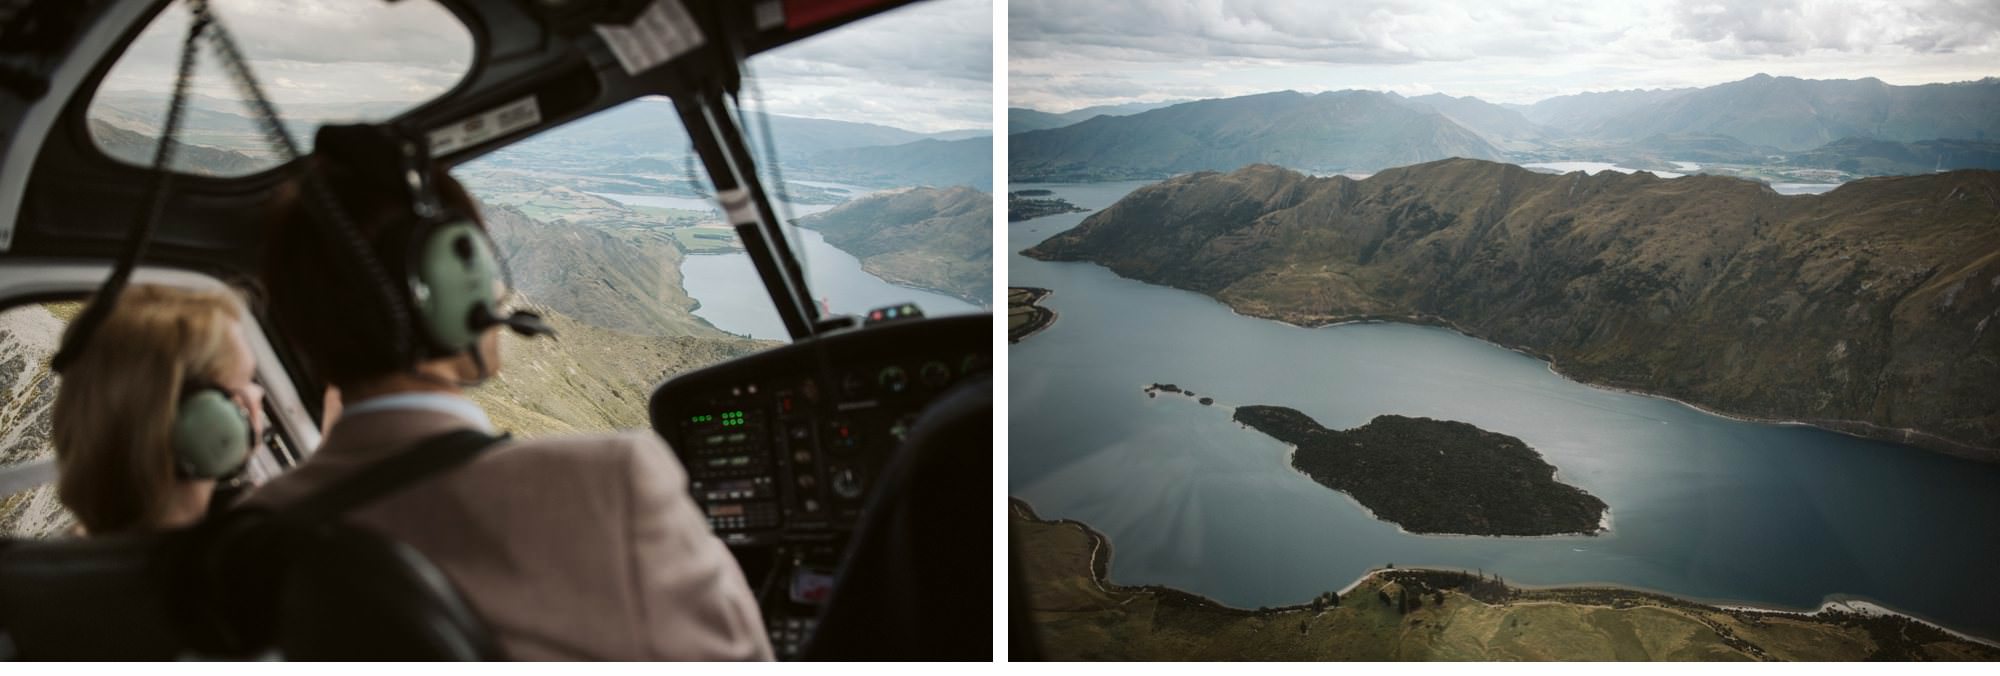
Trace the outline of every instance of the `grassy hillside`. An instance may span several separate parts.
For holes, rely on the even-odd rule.
[[[782,344],[721,335],[644,336],[591,325],[545,307],[539,307],[559,333],[555,339],[524,340],[508,332],[502,339],[503,368],[497,376],[470,394],[485,408],[498,427],[522,436],[648,428],[646,403],[656,385],[675,375]]]
[[[798,225],[823,232],[828,242],[860,259],[864,270],[885,280],[902,285],[937,290],[982,306],[991,305],[993,276],[991,249],[993,207],[991,194],[966,187],[918,188],[873,194],[798,220]]]
[[[1548,175],[1487,161],[1449,160],[1384,171],[1366,180],[1316,178],[1272,166],[1185,176],[1141,189],[1025,253],[1043,259],[1096,261],[1127,277],[1206,293],[1245,313],[1307,325],[1369,317],[1446,324],[1475,336],[1544,355],[1566,374],[1590,382],[1668,395],[1733,414],[1795,420],[1989,460],[2000,456],[2000,279],[2000,172],[1976,171],[1860,180],[1819,196],[1781,196],[1762,184],[1712,175],[1664,180],[1645,174]]]

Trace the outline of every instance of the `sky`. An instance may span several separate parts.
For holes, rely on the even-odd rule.
[[[1486,0],[1126,0],[1111,1],[1013,0],[1009,1],[1008,104],[1058,113],[1094,105],[1222,97],[1289,89],[1308,92],[1350,89],[1390,91],[1409,96],[1440,93],[1522,105],[1553,96],[1593,91],[1711,86],[1760,74],[1818,79],[1878,78],[1896,86],[2000,77],[2000,2],[1993,0],[1668,0],[1654,2]]]
[[[930,0],[894,10],[754,57],[749,64],[765,103],[773,113],[882,124],[923,132],[992,127],[992,0]],[[443,93],[461,79],[471,63],[472,43],[469,33],[445,8],[426,0],[389,3],[360,0],[212,0],[211,4],[231,31],[278,109],[315,110],[363,105],[379,110],[384,102],[418,103]],[[156,92],[163,102],[171,87],[188,16],[177,2],[153,22],[107,75],[105,90]],[[240,98],[205,50],[193,89],[199,94],[233,100]]]

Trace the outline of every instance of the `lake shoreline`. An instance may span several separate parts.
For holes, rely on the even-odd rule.
[[[1240,317],[1276,322],[1288,326],[1310,330],[1357,324],[1396,323],[1440,328],[1544,362],[1551,372],[1573,382],[1598,389],[1666,400],[1706,414],[1741,422],[1776,425],[1809,427],[1856,438],[1892,444],[1983,463],[2000,464],[2000,448],[1989,448],[1945,438],[1935,434],[1911,428],[1891,428],[1862,421],[1765,417],[1725,411],[1680,399],[1666,394],[1637,389],[1630,386],[1598,381],[1564,370],[1554,357],[1529,347],[1504,343],[1477,334],[1448,319],[1423,313],[1346,315],[1306,321],[1280,313],[1266,314],[1240,308],[1220,298],[1192,290],[1126,277],[1107,267],[1088,260],[1042,261],[1093,265],[1103,268],[1119,278],[1147,285],[1190,293],[1209,299]]]
[[[1632,586],[1600,583],[1541,585],[1505,583],[1505,588],[1531,594],[1522,600],[1533,602],[1556,600],[1564,597],[1598,599],[1604,603],[1585,603],[1575,600],[1563,601],[1582,605],[1619,607],[1619,603],[1663,602],[1738,616],[1769,619],[1799,619],[1836,625],[1854,615],[1878,617],[1928,628],[1965,642],[2000,651],[2000,638],[1988,638],[1953,629],[1933,621],[1870,600],[1845,598],[1838,594],[1827,597],[1814,609],[1775,607],[1742,602],[1701,599]],[[1266,619],[1315,608],[1311,600],[1296,604],[1249,609],[1231,606],[1204,595],[1162,585],[1125,585],[1110,580],[1109,571],[1115,549],[1107,536],[1083,522],[1072,519],[1044,519],[1025,499],[1009,496],[1010,521],[1078,528],[1094,545],[1089,562],[1093,586],[1105,593],[1158,594],[1163,602],[1240,617]],[[1368,570],[1336,591],[1343,597],[1378,579],[1401,574],[1460,575],[1473,572],[1436,566],[1395,567],[1393,563]]]

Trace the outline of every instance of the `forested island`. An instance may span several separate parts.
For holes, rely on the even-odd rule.
[[[1298,410],[1276,406],[1243,406],[1235,411],[1233,419],[1296,447],[1291,465],[1321,484],[1350,495],[1380,519],[1397,524],[1411,533],[1528,536],[1567,534],[1595,534],[1603,529],[1607,504],[1581,489],[1555,480],[1555,468],[1516,437],[1482,430],[1468,423],[1391,415],[1376,416],[1370,423],[1350,430],[1330,430]]]

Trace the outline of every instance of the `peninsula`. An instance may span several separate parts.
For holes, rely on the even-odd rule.
[[[1057,660],[1622,660],[1732,661],[1997,660],[2000,649],[1867,604],[1827,604],[1813,613],[1712,606],[1651,592],[1599,587],[1520,588],[1492,575],[1461,571],[1389,568],[1375,570],[1349,585],[1282,608],[1238,609],[1176,588],[1121,585],[1108,580],[1113,548],[1104,536],[1079,521],[1041,519],[1026,503],[1011,499],[1009,522],[1028,608],[1042,657]]]
[[[1008,321],[1009,343],[1016,343],[1046,328],[1054,322],[1056,315],[1053,311],[1036,304],[1051,293],[1049,289],[1034,287],[1010,287],[1008,295]]]

